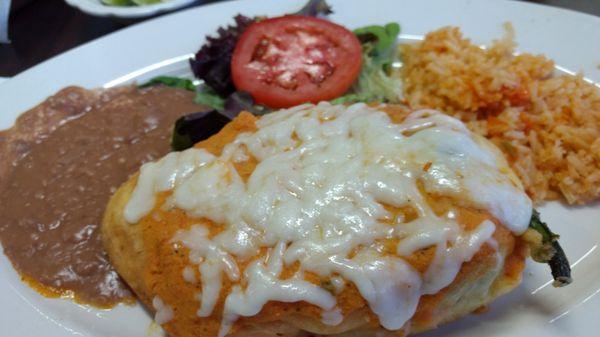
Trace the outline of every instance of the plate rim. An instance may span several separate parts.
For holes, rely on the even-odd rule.
[[[212,3],[204,6],[191,8],[184,11],[170,14],[149,20],[143,22],[126,28],[91,41],[80,46],[58,55],[35,66],[30,68],[4,83],[0,84],[0,101],[9,94],[13,95],[26,89],[31,80],[39,79],[43,74],[45,68],[54,67],[59,63],[68,63],[68,59],[80,54],[85,54],[86,51],[100,44],[111,45],[106,41],[117,41],[118,37],[134,35],[145,27],[155,26],[162,22],[167,22],[182,15],[186,15],[190,13],[207,11],[211,8],[217,8],[231,6],[239,6],[241,11],[244,4],[250,3],[250,0],[240,0],[236,1],[229,1],[222,3]],[[554,12],[554,15],[570,15],[575,14],[576,17],[588,17],[583,21],[593,18],[592,22],[600,29],[600,17],[596,17],[591,15],[581,13],[570,10],[528,3],[513,1],[503,1],[503,3],[510,3],[511,5],[541,8]],[[0,322],[4,327],[9,327],[13,324],[7,317],[14,315],[17,319],[20,312],[15,312],[5,311],[10,315],[0,315]],[[28,303],[28,299],[19,291],[23,290],[14,288],[12,284],[9,283],[10,291],[14,291],[21,300],[34,310],[38,310],[33,303]],[[294,8],[299,3],[304,2],[300,0],[296,1],[286,3],[285,7],[289,8]],[[50,90],[51,86],[44,88],[43,96],[45,97],[55,92]],[[5,276],[1,271],[5,268],[0,268],[0,285],[7,281]],[[49,332],[48,336],[60,336],[60,331],[64,334],[66,330],[60,328],[57,333]],[[272,3],[277,2],[272,0],[261,0],[255,2],[261,5],[267,3]],[[27,108],[39,103],[32,98],[28,101],[31,103]],[[439,3],[444,0],[430,0],[424,2],[435,3]],[[198,37],[198,47],[204,38],[204,36]],[[463,4],[471,2],[468,0],[460,0],[459,2]],[[483,0],[482,3],[492,3],[492,0]],[[20,114],[26,110],[21,108],[16,114]],[[56,326],[60,325],[61,321],[55,319]],[[97,83],[98,88],[107,82]],[[27,335],[27,330],[23,330],[21,335]],[[12,113],[9,108],[8,114],[15,114],[14,109]],[[3,253],[0,258],[6,259]],[[196,51],[194,50],[188,50],[188,53]],[[51,317],[46,316],[46,319],[51,319]],[[141,68],[146,65],[140,65],[139,68]],[[597,302],[599,296],[595,296]],[[281,4],[278,8],[284,7]],[[0,129],[4,129],[1,124]],[[0,289],[0,294],[4,293]],[[222,25],[227,22],[221,22]],[[260,6],[255,4],[254,7]],[[4,310],[0,309],[0,313]],[[517,37],[519,33],[517,30]],[[37,326],[33,324],[30,326]]]

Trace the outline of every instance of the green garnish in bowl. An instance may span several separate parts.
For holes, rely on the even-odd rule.
[[[164,0],[101,0],[101,1],[104,5],[113,6],[124,6],[122,7],[131,6],[141,6],[154,4],[164,2]]]

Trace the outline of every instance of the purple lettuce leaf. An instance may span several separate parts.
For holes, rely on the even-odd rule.
[[[255,22],[255,18],[251,18],[241,15],[237,15],[234,19],[236,25],[231,25],[224,28],[220,27],[217,32],[217,36],[208,36],[205,43],[190,61],[190,65],[193,72],[196,77],[203,80],[209,86],[218,94],[224,97],[234,92],[235,88],[231,79],[231,75],[230,66],[232,54],[238,39],[248,26]]]

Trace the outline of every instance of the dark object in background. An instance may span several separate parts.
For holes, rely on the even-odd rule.
[[[12,3],[9,24],[9,36],[11,44],[0,44],[0,76],[13,76],[22,71],[53,56],[61,53],[85,42],[117,30],[123,27],[123,25],[107,18],[92,17],[84,14],[66,4],[63,0],[17,0]]]
[[[143,20],[118,20],[114,18],[90,16],[66,4],[64,0],[11,0],[11,12],[9,20],[9,32],[10,44],[0,44],[0,77],[11,77],[27,69],[52,57],[87,42]],[[211,3],[219,0],[203,0],[193,6]]]

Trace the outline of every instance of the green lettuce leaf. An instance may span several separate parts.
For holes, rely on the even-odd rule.
[[[207,106],[217,110],[222,111],[224,108],[225,103],[225,99],[220,96],[213,90],[209,86],[205,86],[196,93],[195,102],[199,104]]]
[[[102,0],[102,3],[109,6],[135,6],[135,4],[133,1],[129,0]]]
[[[377,96],[370,92],[363,92],[361,93],[350,93],[337,98],[331,101],[332,104],[349,104],[361,102],[368,102],[377,101]]]
[[[362,102],[388,102],[395,103],[400,101],[401,80],[391,75],[391,65],[395,57],[395,44],[401,27],[396,23],[389,23],[383,26],[369,26],[356,29],[354,32],[362,43],[363,52],[362,55],[362,66],[361,71],[357,80],[347,94],[332,101],[333,104],[338,104]]]
[[[400,32],[400,26],[396,23],[389,23],[384,26],[378,26],[376,25],[359,28],[353,31],[364,45],[367,44],[371,44],[372,46],[374,56],[385,58],[393,47]]]
[[[185,89],[185,90],[194,91],[196,90],[196,86],[194,84],[192,80],[184,78],[165,76],[159,76],[154,78],[153,78],[147,82],[138,86],[141,88],[143,88],[161,84],[171,87]]]
[[[140,6],[154,4],[159,3],[164,1],[162,0],[130,0],[133,1],[136,5]]]

